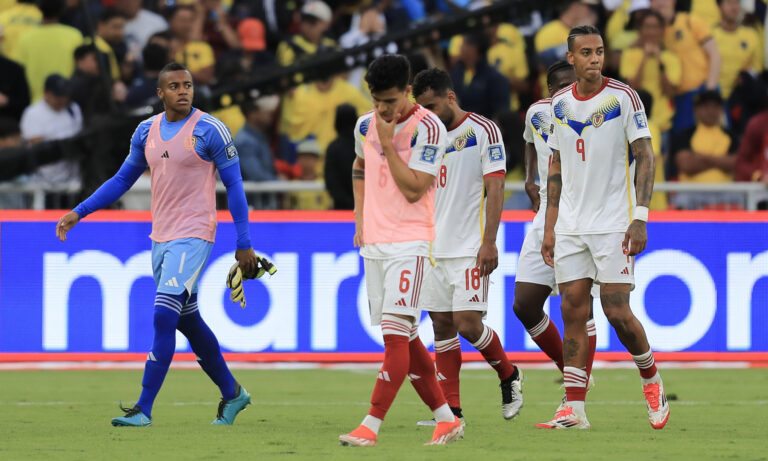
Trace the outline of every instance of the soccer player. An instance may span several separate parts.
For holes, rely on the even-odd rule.
[[[360,117],[355,126],[357,156],[353,165],[355,212],[355,229],[354,244],[359,247],[364,264],[372,325],[381,325],[384,342],[384,360],[373,391],[370,411],[357,429],[339,437],[340,444],[350,446],[375,446],[382,421],[407,375],[420,396],[433,412],[437,423],[430,444],[446,444],[463,436],[462,422],[452,413],[438,384],[431,356],[419,339],[417,326],[420,318],[419,299],[424,279],[430,270],[430,246],[435,237],[434,205],[435,195],[435,178],[440,168],[446,145],[446,130],[439,118],[424,108],[410,101],[410,67],[406,58],[400,55],[383,55],[372,62],[365,77],[373,100],[374,110]]]
[[[629,295],[634,283],[634,257],[645,248],[647,241],[646,224],[654,177],[654,156],[644,108],[635,91],[623,83],[603,76],[604,43],[598,29],[592,26],[581,26],[570,29],[567,58],[574,67],[577,81],[552,96],[552,128],[547,143],[553,150],[547,185],[547,203],[544,235],[541,252],[546,263],[555,268],[555,276],[562,296],[564,375],[567,402],[550,421],[536,425],[545,428],[590,428],[584,408],[588,381],[586,367],[588,352],[587,320],[589,315],[589,293],[593,282],[599,282],[603,310],[622,343],[632,355],[639,369],[650,422],[654,429],[664,428],[669,416],[669,408],[661,378],[643,328],[630,309]],[[637,194],[629,165],[636,162]]]
[[[248,224],[248,210],[241,177],[238,156],[228,128],[217,119],[191,106],[194,94],[192,75],[183,65],[173,62],[164,67],[159,74],[157,94],[164,104],[165,111],[140,123],[132,136],[130,153],[118,172],[88,198],[59,220],[56,233],[63,242],[68,231],[87,215],[107,206],[121,197],[148,167],[151,173],[152,193],[152,265],[157,290],[154,309],[154,340],[145,365],[141,396],[132,408],[122,408],[125,414],[112,420],[112,426],[148,426],[152,424],[152,407],[171,363],[175,348],[175,333],[177,329],[187,337],[201,367],[220,389],[222,397],[214,424],[232,424],[237,414],[250,403],[250,395],[232,376],[222,356],[217,339],[199,314],[197,300],[198,280],[212,249],[216,231],[215,185],[217,169],[227,190],[229,208],[237,231],[237,248],[235,256],[243,273],[254,273],[258,260],[251,246]]]
[[[513,419],[523,405],[520,371],[509,360],[495,331],[483,323],[487,307],[489,275],[498,266],[498,252],[495,243],[501,215],[506,166],[505,152],[501,132],[495,123],[480,115],[462,110],[459,106],[450,76],[443,70],[432,68],[419,73],[414,80],[413,96],[420,105],[436,114],[448,129],[448,142],[443,163],[439,171],[435,207],[436,235],[432,251],[437,263],[425,280],[420,307],[428,311],[433,321],[437,369],[440,385],[454,414],[463,419],[461,408],[459,374],[462,362],[459,334],[472,344],[496,371],[499,377],[502,397],[502,414],[505,419]],[[418,425],[433,425],[434,421],[421,421]]]
[[[526,182],[526,190],[537,213],[525,238],[520,253],[517,268],[513,309],[516,315],[528,332],[533,340],[555,363],[559,370],[563,372],[563,353],[562,340],[556,326],[542,308],[550,294],[558,294],[554,269],[545,264],[541,256],[541,247],[544,231],[545,212],[547,202],[546,185],[549,166],[552,156],[552,149],[546,144],[551,130],[550,109],[550,98],[545,98],[532,104],[526,114],[524,134],[525,143]],[[563,60],[553,63],[547,70],[546,77],[549,94],[554,94],[558,91],[572,84],[576,79],[572,65]],[[590,301],[590,317],[586,324],[589,337],[589,350],[586,366],[591,388],[592,379],[591,371],[596,345],[596,333],[595,324],[591,314],[591,298]],[[595,285],[592,289],[592,296],[599,296],[599,288]],[[538,172],[541,186],[534,184]]]

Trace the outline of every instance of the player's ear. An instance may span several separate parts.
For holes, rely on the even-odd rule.
[[[574,64],[574,53],[570,51],[567,51],[566,54],[566,58],[569,64],[573,66]]]

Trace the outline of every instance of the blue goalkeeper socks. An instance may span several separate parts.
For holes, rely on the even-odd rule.
[[[178,328],[188,339],[201,367],[210,378],[219,388],[224,399],[231,400],[235,397],[235,381],[221,353],[219,344],[216,337],[204,321],[196,307],[197,295],[193,294],[187,302],[178,323]]]
[[[185,294],[175,295],[158,293],[155,300],[154,317],[154,336],[153,345],[146,363],[142,385],[143,389],[137,404],[145,415],[151,418],[152,405],[161,387],[172,360],[175,349],[175,334]]]

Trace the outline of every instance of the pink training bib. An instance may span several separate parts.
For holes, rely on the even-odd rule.
[[[164,242],[181,238],[194,237],[213,242],[215,237],[217,223],[215,201],[215,184],[214,163],[202,160],[195,151],[196,138],[192,135],[196,124],[205,113],[196,109],[179,132],[169,141],[163,141],[160,131],[160,123],[166,113],[159,114],[152,123],[148,135],[145,150],[145,156],[150,168],[151,178],[151,194],[152,232],[149,237],[156,242]]]
[[[427,192],[415,203],[409,203],[397,186],[391,173],[376,130],[376,118],[374,114],[368,129],[363,147],[365,164],[365,182],[363,238],[365,244],[404,242],[411,241],[433,241],[435,236],[434,210],[435,194],[435,187],[431,186]],[[428,114],[427,110],[419,106],[402,129],[394,137],[394,146],[400,158],[407,164],[412,156],[411,140],[420,121]]]

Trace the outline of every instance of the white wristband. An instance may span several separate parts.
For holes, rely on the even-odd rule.
[[[648,221],[649,210],[648,207],[642,206],[637,206],[634,211],[633,218],[635,220],[640,220],[646,222]]]

